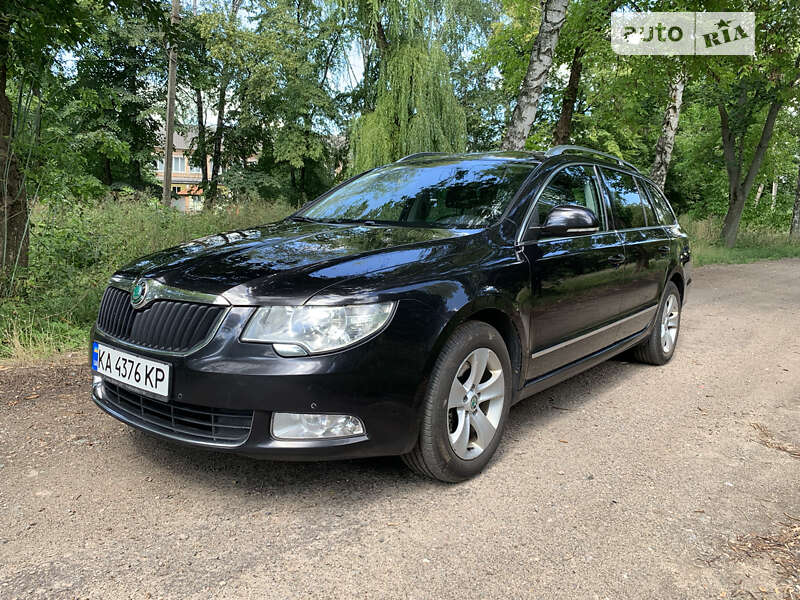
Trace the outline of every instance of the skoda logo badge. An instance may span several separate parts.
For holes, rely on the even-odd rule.
[[[135,285],[132,291],[131,296],[131,303],[134,308],[139,308],[145,303],[147,292],[148,287],[147,280],[139,280]]]

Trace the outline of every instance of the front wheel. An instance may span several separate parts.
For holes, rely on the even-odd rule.
[[[674,282],[668,282],[664,290],[659,308],[650,334],[646,340],[633,349],[633,357],[637,360],[648,364],[663,365],[671,359],[674,353],[677,343],[680,326],[681,306],[681,299],[679,291]]]
[[[512,374],[509,353],[499,332],[488,324],[480,322],[469,322],[458,327],[445,345],[434,367],[423,403],[423,416],[420,434],[415,448],[403,458],[404,462],[418,473],[446,482],[459,482],[474,476],[485,467],[498,446],[510,406],[512,390]]]

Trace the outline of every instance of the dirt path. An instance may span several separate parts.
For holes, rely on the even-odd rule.
[[[514,407],[509,428],[491,467],[475,481],[448,487],[413,476],[395,459],[309,464],[270,463],[179,448],[133,431],[101,413],[89,400],[89,372],[82,362],[0,370],[0,598],[299,598],[320,597],[419,598],[714,598],[738,596],[800,598],[796,567],[800,530],[788,516],[800,515],[800,260],[697,268],[675,359],[662,369],[613,360]],[[789,554],[763,549],[747,535],[785,537]]]

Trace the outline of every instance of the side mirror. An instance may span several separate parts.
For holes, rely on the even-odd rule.
[[[528,240],[549,237],[565,237],[595,233],[600,230],[600,223],[594,212],[587,208],[578,205],[568,204],[557,206],[551,210],[542,226],[538,227],[531,227],[524,237]]]

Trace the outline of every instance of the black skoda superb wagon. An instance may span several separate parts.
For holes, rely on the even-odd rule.
[[[192,445],[275,459],[329,459],[399,454],[414,471],[445,481],[459,481],[479,473],[496,450],[512,404],[627,349],[640,361],[658,365],[667,362],[675,351],[682,309],[691,277],[689,244],[661,190],[626,161],[584,148],[557,147],[545,153],[417,154],[362,174],[334,188],[281,222],[206,237],[139,259],[116,272],[105,292],[91,340],[94,402],[109,414],[150,434]]]

